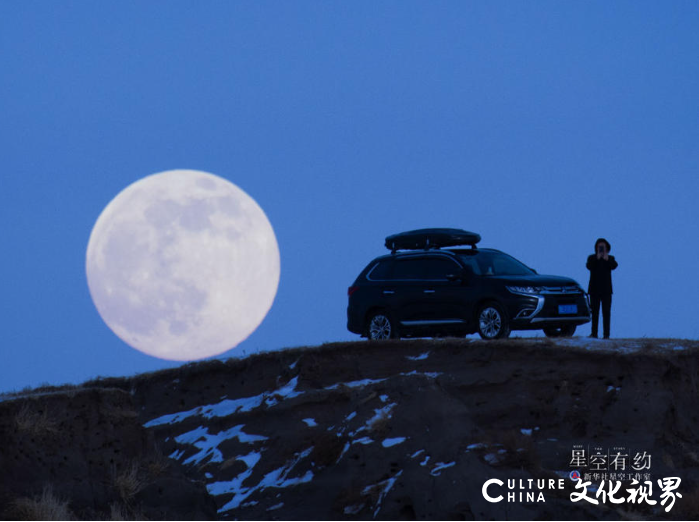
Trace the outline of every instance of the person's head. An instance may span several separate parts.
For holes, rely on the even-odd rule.
[[[610,243],[607,240],[603,238],[598,238],[595,244],[595,253],[602,254],[609,253],[611,249]]]

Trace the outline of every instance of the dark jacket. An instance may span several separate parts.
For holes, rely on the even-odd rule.
[[[588,293],[592,295],[609,295],[613,294],[612,285],[611,271],[617,268],[618,264],[613,256],[609,255],[608,260],[602,259],[598,259],[595,253],[588,257],[586,266],[590,271],[590,277],[588,289]]]

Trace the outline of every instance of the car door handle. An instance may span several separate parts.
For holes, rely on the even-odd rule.
[[[383,293],[385,295],[391,295],[395,293],[393,290],[384,290]]]
[[[435,290],[424,290],[424,293],[428,294],[432,294],[435,293]]]

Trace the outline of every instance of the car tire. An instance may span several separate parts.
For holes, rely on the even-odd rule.
[[[543,329],[544,334],[548,337],[551,338],[572,337],[576,330],[576,325],[566,325],[561,327],[548,327]]]
[[[400,338],[396,323],[388,312],[384,310],[381,310],[371,313],[367,322],[367,338],[370,340],[378,340],[395,339]]]
[[[476,318],[478,328],[478,332],[482,339],[488,340],[501,339],[507,338],[510,333],[509,321],[502,307],[498,303],[491,302],[483,305],[479,308]]]

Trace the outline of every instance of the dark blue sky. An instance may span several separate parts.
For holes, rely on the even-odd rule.
[[[480,232],[483,246],[500,248],[541,272],[572,276],[586,286],[585,259],[598,236],[607,236],[621,266],[615,274],[613,337],[699,337],[694,298],[698,293],[699,95],[699,6],[697,2],[464,2],[343,2],[123,1],[117,2],[8,0],[0,3],[0,139],[3,163],[0,185],[3,363],[0,367],[0,390],[154,370],[176,364],[147,357],[123,344],[102,322],[90,299],[85,278],[85,251],[92,226],[103,208],[120,190],[143,176],[175,168],[201,169],[229,179],[257,200],[275,228],[281,255],[281,280],[275,305],[257,332],[228,355],[356,338],[345,330],[346,289],[371,257],[384,253],[383,237],[399,231],[430,226],[458,227]]]

